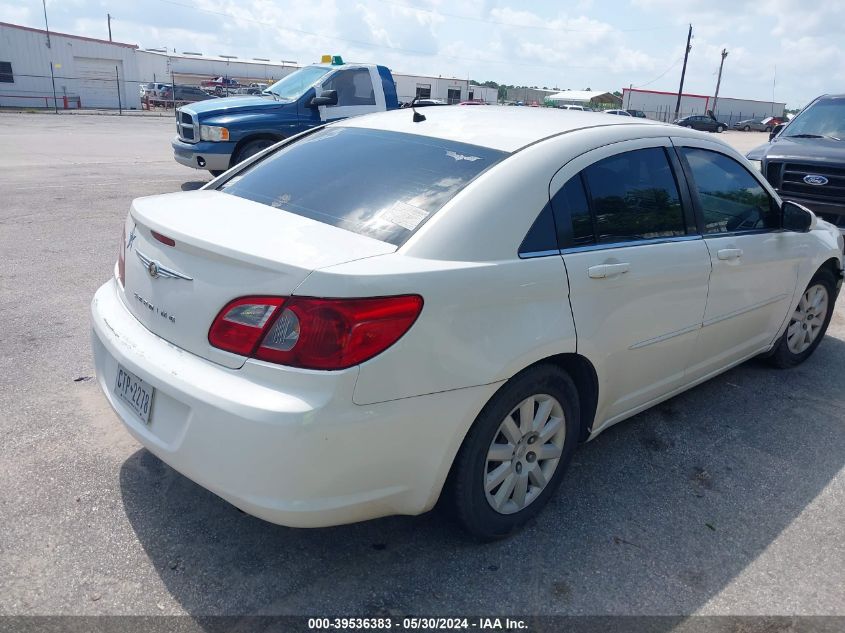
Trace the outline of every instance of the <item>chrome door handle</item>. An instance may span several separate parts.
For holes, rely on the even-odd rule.
[[[717,255],[719,260],[732,260],[741,258],[743,253],[742,249],[730,248],[725,249],[721,249],[717,251]]]
[[[618,263],[616,264],[602,264],[589,267],[587,271],[590,278],[596,279],[600,279],[622,274],[629,272],[630,268],[630,263]]]

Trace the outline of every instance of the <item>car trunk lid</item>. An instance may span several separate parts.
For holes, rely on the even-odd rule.
[[[288,296],[315,269],[395,251],[395,246],[268,206],[215,191],[199,191],[141,198],[134,201],[126,227],[127,242],[123,299],[128,309],[149,330],[178,347],[231,368],[241,367],[246,358],[212,347],[208,341],[208,331],[218,312],[234,298],[251,295]]]

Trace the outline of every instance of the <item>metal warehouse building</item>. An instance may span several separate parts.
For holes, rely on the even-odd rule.
[[[740,120],[773,116],[783,116],[786,104],[781,102],[741,99],[719,96],[714,113],[717,119],[730,125]],[[623,90],[622,108],[642,110],[651,118],[670,122],[674,117],[674,113],[677,100],[677,93],[627,88]],[[702,115],[712,108],[713,96],[683,93],[682,95],[679,116]]]
[[[154,82],[198,85],[205,79],[222,76],[234,79],[241,83],[277,81],[300,67],[294,62],[256,58],[246,59],[229,56],[211,56],[196,52],[173,53],[160,49],[141,50],[137,45],[64,34],[0,22],[0,106],[14,107],[105,108],[140,109],[139,85]],[[440,99],[449,103],[478,98],[488,103],[497,103],[497,89],[475,85],[464,79],[393,73],[400,101],[411,101],[414,97]]]
[[[136,73],[136,45],[106,41],[72,35],[56,33],[0,22],[0,105],[23,107],[77,107],[81,101],[81,107],[118,107],[119,101],[123,107],[138,108],[140,104],[137,86],[133,89],[123,80]]]
[[[209,56],[198,53],[184,52],[179,54],[158,50],[137,50],[136,56],[137,64],[137,77],[142,81],[197,85],[206,78],[222,76],[235,79],[241,83],[261,82],[272,83],[300,68],[295,62],[275,62],[268,59],[244,59],[235,57]]]

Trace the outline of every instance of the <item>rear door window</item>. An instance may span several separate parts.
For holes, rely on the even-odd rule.
[[[398,132],[329,126],[283,147],[229,179],[217,188],[222,192],[257,202],[399,246],[420,226],[482,172],[509,155],[505,152],[468,144]]]
[[[648,148],[623,153],[603,159],[586,168],[583,172],[590,198],[595,222],[597,243],[612,243],[683,236],[687,232],[679,193],[675,178],[663,148]]]

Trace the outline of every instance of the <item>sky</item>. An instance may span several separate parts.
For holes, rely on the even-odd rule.
[[[324,54],[341,54],[346,61],[381,63],[400,73],[456,77],[502,83],[564,89],[614,91],[629,86],[677,92],[689,23],[694,27],[684,92],[713,95],[722,49],[727,49],[720,96],[786,102],[788,107],[801,107],[818,94],[845,91],[845,0],[703,0],[572,0],[518,2],[511,0],[193,0],[47,0],[50,30],[107,39],[107,13],[111,13],[113,39],[146,47],[311,63]],[[44,18],[41,0],[0,0],[0,21],[43,28]]]

